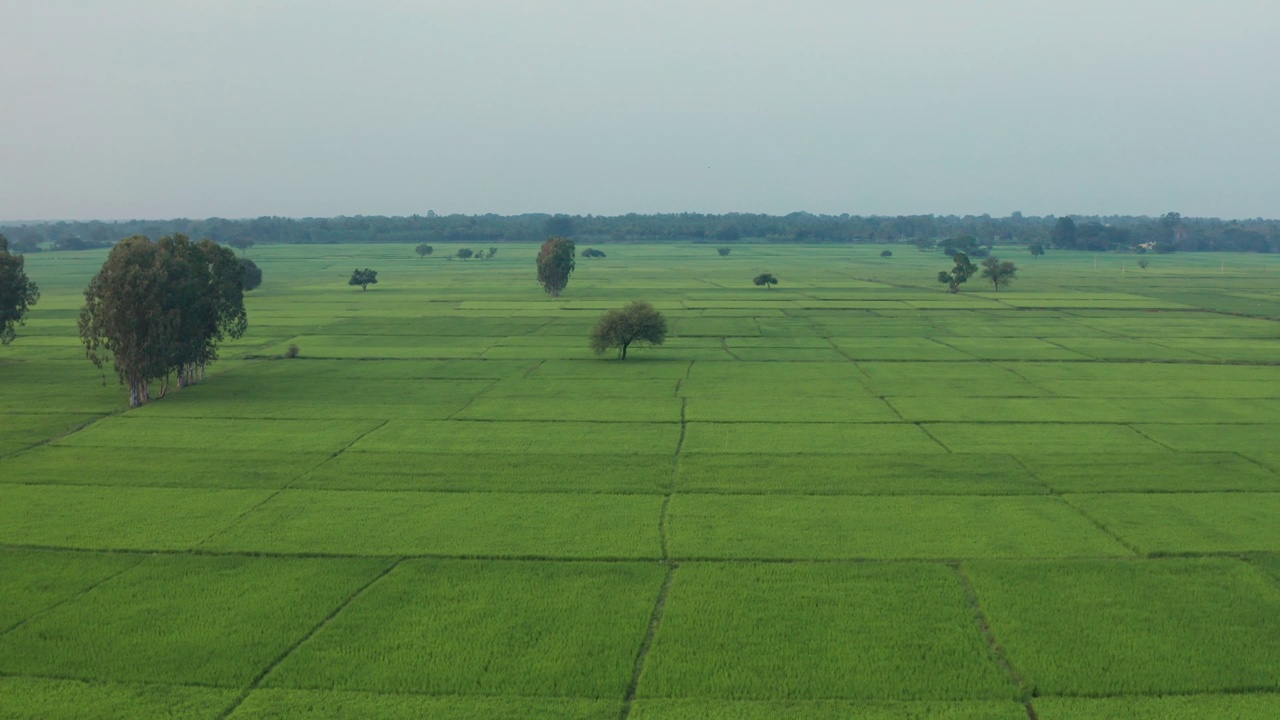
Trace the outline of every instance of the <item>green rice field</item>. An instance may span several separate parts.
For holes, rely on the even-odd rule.
[[[1019,279],[1000,293],[974,279],[956,296],[933,279],[947,258],[904,246],[821,246],[739,245],[725,258],[708,245],[605,245],[607,259],[580,260],[564,295],[553,301],[535,282],[533,245],[504,245],[493,260],[418,259],[410,245],[254,246],[265,284],[247,296],[250,333],[226,346],[205,382],[128,411],[126,391],[84,359],[74,318],[105,251],[30,254],[26,268],[44,294],[14,343],[0,348],[0,719],[441,718],[445,720],[989,720],[1272,720],[1280,715],[1280,316],[1280,258],[1263,255],[1159,255],[1142,271],[1124,256],[998,250],[1019,265]],[[603,311],[646,299],[669,319],[665,345],[633,348],[625,362],[592,357],[586,335]],[[353,266],[377,269],[379,282],[364,292],[345,283]],[[752,276],[772,271],[778,287],[754,288]]]

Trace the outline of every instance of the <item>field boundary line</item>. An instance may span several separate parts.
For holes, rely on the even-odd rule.
[[[1137,423],[1121,423],[1126,425],[1130,429],[1145,439],[1163,448],[1175,453],[1180,452],[1175,448],[1170,446],[1158,440],[1134,426]],[[1245,424],[1264,424],[1262,423],[1215,423],[1216,425],[1227,426]]]
[[[59,434],[47,438],[34,444],[18,449],[6,454],[0,454],[0,459],[10,459],[18,457],[33,450],[48,446],[57,441],[79,432],[103,420],[121,415],[129,409],[125,408],[114,412],[95,416],[78,424]]]
[[[619,720],[627,720],[630,715],[647,658],[651,649],[662,620],[666,604],[676,571],[679,567],[679,563],[670,563],[654,605],[646,632],[637,653],[633,668],[633,672],[627,688],[619,715]]]
[[[22,550],[27,551],[93,553],[120,555],[216,557],[277,559],[415,560],[622,564],[634,564],[664,562],[659,555],[561,555],[417,552],[359,554],[350,552],[295,552],[264,550],[211,550],[198,547],[184,548],[99,548],[50,545],[0,543],[0,551]],[[1061,561],[1083,560],[1125,562],[1173,557],[1188,558],[1239,558],[1242,551],[1230,550],[1141,555],[1088,554],[1066,555],[1032,555],[910,556],[842,556],[831,557],[689,555],[666,560],[670,563],[773,564],[874,564],[917,563],[947,565],[976,560]],[[1040,495],[1022,495],[1021,497],[1044,497]]]
[[[948,454],[955,454],[953,450],[927,429],[924,421],[919,421],[909,424],[913,425],[923,432],[927,437],[943,449]],[[889,424],[897,424],[895,423],[886,423]]]
[[[219,534],[229,529],[249,515],[274,499],[287,490],[300,479],[310,473],[315,471],[343,453],[357,442],[373,432],[386,426],[391,420],[382,420],[378,425],[362,433],[345,446],[334,452],[327,458],[303,473],[296,476],[277,489],[265,498],[234,518],[225,525],[215,530],[202,540],[192,545],[189,551],[196,550],[207,543]]]
[[[668,522],[668,512],[671,501],[675,493],[682,453],[687,431],[686,411],[689,398],[681,398],[680,430],[672,460],[671,477],[660,509],[659,524],[659,535],[662,561],[669,561]]]
[[[146,556],[138,556],[135,562],[97,581],[77,592],[65,598],[35,612],[7,628],[0,628],[0,637],[16,630],[66,604],[83,596],[121,575],[136,568],[146,560]]]
[[[1034,382],[1017,370],[1009,366],[1018,362],[1027,362],[1029,361],[1003,360],[997,361],[990,361],[998,367],[1031,386],[1043,392],[1047,393],[1046,397],[1054,398],[1062,396]],[[1095,359],[1073,362],[1106,362],[1095,358]],[[1042,338],[1037,338],[1044,341]]]
[[[216,716],[216,720],[224,720],[236,711],[253,691],[258,689],[263,681],[282,663],[299,648],[319,632],[360,596],[402,564],[405,558],[401,557],[390,562],[383,570],[354,591],[296,642],[287,648],[262,670],[230,705],[223,712]]]
[[[442,421],[447,421],[454,420],[458,415],[466,410],[482,397],[497,384],[502,381],[499,379],[492,379],[488,385],[477,393],[462,406],[452,413],[445,417]],[[384,424],[390,422],[390,420],[386,420]],[[345,452],[346,448],[338,453]],[[337,457],[336,453],[333,457]]]
[[[1148,555],[1144,553],[1136,546],[1132,544],[1101,522],[1090,515],[1083,509],[1071,502],[1061,493],[1054,490],[1051,494],[1057,498],[1076,513],[1112,538],[1139,558],[1148,558]]]
[[[1280,467],[1274,468],[1262,461],[1249,456],[1240,451],[1231,451],[1231,454],[1235,455],[1247,462],[1272,474],[1280,474]]]
[[[1034,720],[1035,715],[1030,706],[1030,691],[1021,674],[1010,661],[1003,647],[995,636],[988,617],[982,606],[975,587],[963,567],[962,563],[955,563],[951,565],[963,587],[968,602],[979,630],[998,663],[1018,690],[1021,700],[1026,704],[1030,717]]]

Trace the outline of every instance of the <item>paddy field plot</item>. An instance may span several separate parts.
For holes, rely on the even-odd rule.
[[[1021,265],[1016,284],[997,293],[975,281],[951,296],[934,280],[942,255],[867,245],[803,247],[739,244],[729,259],[696,244],[609,246],[607,260],[580,263],[563,297],[552,301],[533,280],[534,246],[510,245],[483,263],[416,258],[410,245],[253,247],[265,284],[248,295],[249,334],[224,346],[206,381],[130,411],[114,376],[86,362],[74,326],[83,288],[105,253],[30,254],[26,267],[44,294],[14,344],[0,348],[0,718],[154,717],[210,720],[294,717],[633,720],[916,719],[1275,718],[1280,708],[1280,317],[1279,260],[1259,255],[1223,274],[1216,258],[1161,256],[1159,273],[1120,272],[1120,265],[1062,252],[1023,262],[1020,247],[996,249]],[[626,362],[592,356],[586,336],[602,311],[648,299],[670,320],[666,344],[632,349]],[[379,269],[381,282],[364,293],[344,284],[351,266]],[[782,280],[775,289],[753,288],[749,279],[766,268]]]

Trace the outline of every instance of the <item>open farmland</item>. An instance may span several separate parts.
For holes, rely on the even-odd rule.
[[[562,298],[552,301],[533,280],[535,246],[507,245],[490,261],[416,259],[410,245],[254,247],[265,284],[247,297],[250,333],[225,347],[207,382],[126,412],[126,393],[83,358],[74,316],[105,252],[31,254],[26,266],[44,294],[14,344],[0,349],[0,718],[382,718],[640,720],[1141,718],[1270,720],[1280,715],[1280,320],[1280,258],[1237,255],[1158,256],[1142,271],[1127,257],[1001,252],[1020,264],[1020,279],[997,294],[975,279],[954,296],[932,279],[947,259],[898,245],[887,259],[879,247],[740,245],[726,258],[707,245],[606,245],[607,259],[581,260]],[[633,347],[625,363],[591,356],[586,335],[603,310],[646,299],[667,316],[672,332],[661,348]],[[352,266],[378,269],[380,282],[364,292],[345,285]],[[750,286],[763,270],[781,278],[775,289]]]

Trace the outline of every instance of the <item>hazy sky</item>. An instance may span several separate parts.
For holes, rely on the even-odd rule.
[[[1054,0],[721,0],[459,0],[448,2],[377,0],[0,0],[0,219],[308,216],[439,213],[811,212],[864,214],[1073,213],[1280,216],[1280,3],[1273,0]]]

